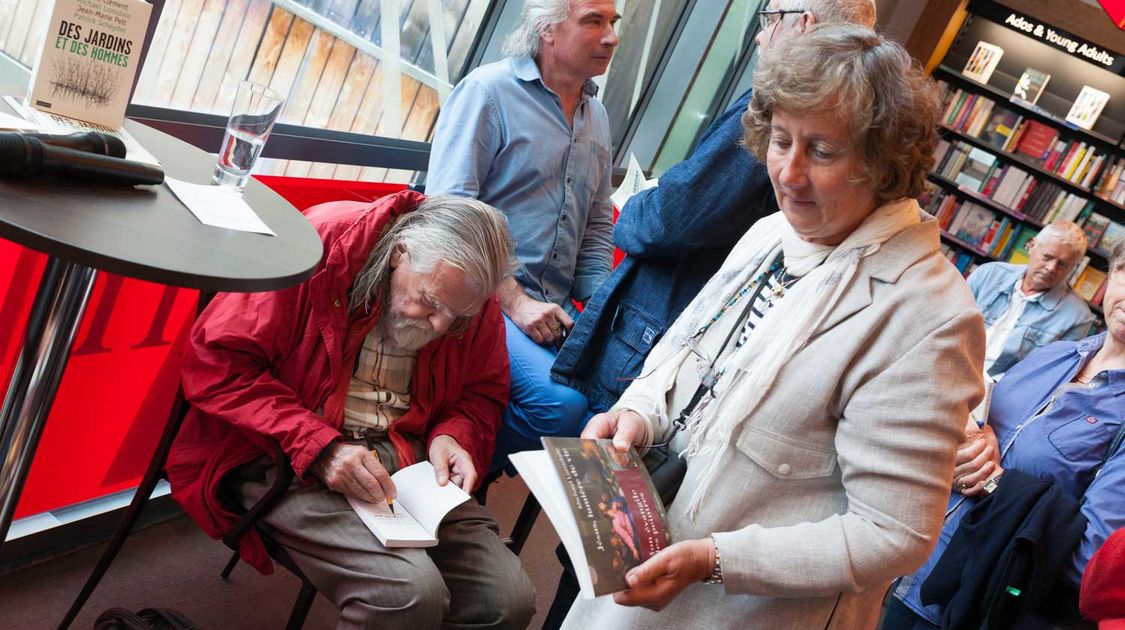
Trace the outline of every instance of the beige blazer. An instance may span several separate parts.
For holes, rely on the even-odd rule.
[[[722,558],[724,585],[692,585],[660,613],[614,605],[611,597],[577,601],[565,623],[568,629],[678,628],[859,629],[875,627],[883,596],[893,578],[911,573],[926,560],[936,541],[950,489],[954,457],[968,413],[983,395],[982,368],[985,338],[982,316],[959,272],[940,254],[937,222],[926,214],[923,221],[885,242],[880,250],[861,261],[855,281],[807,343],[780,372],[773,388],[718,454],[721,473],[693,519],[687,513],[703,467],[688,458],[688,474],[669,515],[676,541],[713,536]],[[667,369],[653,378],[637,380],[623,396],[622,404],[649,411],[657,440],[670,432],[666,414],[652,414],[652,403],[662,399],[672,383]],[[643,371],[656,369],[662,354],[658,344]]]

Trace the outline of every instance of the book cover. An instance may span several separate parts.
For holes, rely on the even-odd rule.
[[[1029,260],[1027,245],[1029,241],[1035,237],[1039,232],[1027,226],[1023,226],[1020,232],[1014,239],[1010,256],[1007,261],[1014,264],[1026,264]]]
[[[962,71],[962,75],[986,85],[1004,53],[1003,49],[998,46],[983,41],[979,41]]]
[[[1109,98],[1109,94],[1096,89],[1090,86],[1084,86],[1066,117],[1066,121],[1074,124],[1083,129],[1092,129]]]
[[[1034,120],[1027,120],[1024,130],[1015,149],[1015,153],[1021,153],[1037,160],[1043,159],[1047,154],[1057,138],[1057,132],[1054,128]]]
[[[987,143],[1002,150],[1011,138],[1021,120],[1021,116],[1003,107],[996,107],[993,112],[988,122],[983,129],[980,138]]]
[[[981,190],[983,184],[988,180],[991,170],[996,163],[996,156],[979,148],[973,147],[969,152],[968,158],[954,180],[958,184],[964,185],[975,191]]]
[[[152,6],[140,0],[55,0],[44,43],[35,66],[29,102],[38,109],[115,129],[122,126],[150,15]]]
[[[966,204],[962,211],[966,216],[955,235],[958,238],[975,245],[983,238],[992,225],[996,217],[993,212],[977,204]]]
[[[574,565],[583,597],[588,598],[626,590],[625,574],[671,543],[667,514],[645,467],[635,449],[623,454],[614,449],[610,440],[586,440],[575,438],[542,438],[544,450],[515,453],[509,458],[549,517]]]
[[[1125,237],[1125,226],[1115,221],[1110,221],[1105,230],[1099,242],[1098,249],[1108,254],[1112,253],[1115,246],[1119,242]]]
[[[1081,297],[1088,302],[1092,300],[1097,292],[1106,279],[1106,272],[1093,267],[1087,266],[1083,273],[1078,279],[1074,287],[1074,291]]]
[[[1034,105],[1038,100],[1050,79],[1051,75],[1033,68],[1028,67],[1021,76],[1013,90],[1013,99],[1020,99]]]

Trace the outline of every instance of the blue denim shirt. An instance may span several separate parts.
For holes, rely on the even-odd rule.
[[[1095,387],[1069,388],[1060,393],[1058,387],[1069,382],[1106,341],[1104,333],[1078,341],[1061,341],[1035,351],[1009,371],[995,386],[988,421],[1000,442],[1002,467],[1054,480],[1058,488],[1071,497],[1083,496],[1081,511],[1087,522],[1084,537],[1064,575],[1076,586],[1089,559],[1111,533],[1125,525],[1125,450],[1119,450],[1094,477],[1117,431],[1125,419],[1125,370],[1106,370],[1094,378]],[[904,578],[895,589],[895,596],[932,623],[939,624],[943,607],[938,605],[922,606],[919,589],[934,567],[964,516],[978,501],[953,492],[948,505],[946,519],[936,549],[920,570]]]
[[[458,84],[442,108],[435,129],[426,182],[426,194],[450,194],[476,198],[499,209],[508,219],[519,264],[515,277],[533,298],[571,308],[570,298],[585,302],[609,273],[612,265],[611,140],[608,117],[603,105],[594,97],[596,86],[588,81],[571,126],[567,123],[559,97],[544,84],[535,61],[529,57],[511,58],[477,68]]]
[[[989,370],[992,375],[1002,375],[1032,351],[1061,339],[1078,340],[1088,335],[1095,318],[1083,299],[1074,293],[1065,282],[1035,300],[1028,302],[1016,325],[1006,340],[1001,353]],[[1013,291],[1017,291],[1027,266],[996,262],[980,265],[969,277],[968,283],[985,318],[986,331],[1007,311]]]
[[[585,393],[593,411],[609,409],[640,370],[648,353],[674,320],[722,264],[736,242],[755,221],[778,210],[766,168],[740,145],[742,135],[741,114],[746,110],[751,94],[748,90],[708,127],[690,158],[666,170],[657,187],[636,194],[624,205],[613,233],[615,244],[628,254],[590,300],[552,366],[552,378]]]

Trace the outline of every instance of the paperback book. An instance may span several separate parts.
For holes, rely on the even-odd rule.
[[[434,468],[430,462],[424,461],[400,470],[391,476],[398,495],[393,508],[386,504],[375,504],[362,501],[349,496],[347,500],[364,523],[386,548],[431,547],[438,545],[437,531],[440,523],[447,513],[470,498],[464,490],[451,482],[442,487],[437,484]]]
[[[1004,53],[1003,49],[998,46],[983,41],[979,41],[962,72],[967,77],[986,85]]]
[[[35,65],[29,102],[37,109],[114,129],[121,128],[136,72],[140,64],[143,43],[152,7],[141,0],[55,0],[45,40]]]
[[[642,460],[633,449],[624,454],[614,449],[610,440],[586,440],[575,438],[543,438],[544,450],[520,452],[509,456],[511,461],[550,519],[575,567],[582,597],[589,598],[626,590],[625,574],[671,544],[667,514]]]
[[[1024,71],[1013,90],[1013,99],[1019,99],[1033,105],[1036,104],[1052,75],[1029,67]]]
[[[1065,119],[1083,129],[1092,129],[1108,100],[1110,95],[1090,86],[1083,86],[1082,90],[1072,106]]]

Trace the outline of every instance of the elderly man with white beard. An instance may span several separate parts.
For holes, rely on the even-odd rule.
[[[296,480],[262,521],[317,589],[340,609],[339,628],[524,628],[534,613],[533,590],[517,559],[499,540],[492,514],[472,499],[448,512],[438,530],[435,548],[384,548],[349,505],[348,496],[384,506],[397,495],[390,474],[417,461],[430,460],[439,486],[452,483],[472,492],[488,465],[509,393],[509,368],[502,315],[493,292],[510,270],[511,242],[504,217],[483,202],[455,197],[428,197],[408,191],[370,203],[336,202],[315,207],[304,213],[321,235],[326,252],[314,276],[298,287],[267,293],[217,295],[193,328],[183,361],[183,389],[191,407],[166,465],[174,497],[208,534],[218,538],[233,527],[238,510],[252,505],[268,491],[282,464],[292,467]],[[271,561],[253,530],[240,539],[241,559],[268,574]],[[286,457],[283,463],[268,455],[279,447]]]

